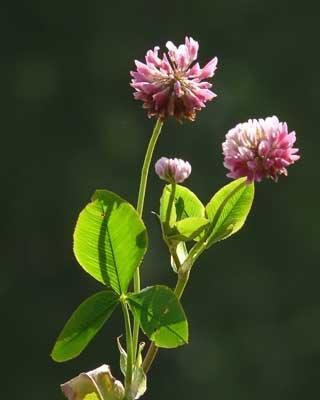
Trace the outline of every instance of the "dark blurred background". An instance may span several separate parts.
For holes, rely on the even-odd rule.
[[[139,102],[133,100],[128,76],[136,58],[142,60],[147,50],[156,45],[164,46],[168,39],[181,44],[186,34],[200,41],[200,65],[215,56],[219,57],[219,67],[213,82],[218,98],[199,114],[196,122],[180,125],[172,120],[165,125],[155,156],[179,156],[191,162],[194,170],[187,185],[205,201],[228,180],[222,163],[221,144],[228,129],[249,118],[276,115],[296,131],[302,158],[278,183],[264,182],[256,186],[256,201],[245,228],[232,238],[213,247],[194,268],[191,281],[183,301],[191,325],[190,344],[175,351],[161,351],[149,379],[148,399],[290,400],[319,397],[320,356],[319,231],[319,105],[319,11],[315,2],[262,0],[132,2],[31,0],[2,3],[0,17],[2,34],[1,57],[2,219],[0,289],[2,398],[35,400],[62,399],[59,384],[84,371],[109,362],[115,375],[120,378],[115,340],[122,331],[122,317],[117,313],[79,358],[64,364],[56,364],[48,357],[54,340],[70,314],[85,298],[101,288],[77,265],[72,252],[72,234],[77,216],[96,188],[107,188],[136,203],[140,165],[154,121],[148,120]],[[157,210],[162,184],[152,170],[144,217],[150,232],[150,248],[142,268],[143,285],[155,283],[175,284],[165,249],[159,238],[159,226],[151,211]]]

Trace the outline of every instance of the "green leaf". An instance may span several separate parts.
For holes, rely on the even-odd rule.
[[[206,207],[207,216],[211,222],[211,226],[212,232],[208,241],[208,247],[215,243],[228,237],[234,234],[243,226],[251,208],[254,197],[254,183],[249,184],[246,182],[246,178],[240,178],[228,184],[218,191],[212,198]]]
[[[110,286],[118,293],[125,293],[136,269],[140,264],[147,248],[147,234],[145,226],[135,209],[127,202],[115,194],[105,190],[97,190],[94,195],[91,203],[89,203],[81,213],[77,222],[74,234],[74,253],[82,268],[99,281]]]
[[[102,400],[106,399],[111,400],[123,400],[125,392],[122,383],[114,378],[111,373],[110,367],[107,365],[103,365],[94,370],[84,373],[79,374],[78,376],[61,385],[61,389],[64,395],[70,400]]]
[[[142,329],[147,336],[159,347],[166,348],[175,348],[188,342],[188,325],[186,317],[182,307],[178,299],[172,290],[166,286],[158,285],[147,288],[136,294],[128,294],[128,300],[129,304],[135,316],[139,318]]]
[[[188,241],[193,240],[203,232],[205,228],[209,225],[210,221],[206,218],[202,218],[190,217],[191,218],[186,218],[176,223],[168,236],[169,239],[181,241]]]
[[[198,198],[192,191],[185,187],[180,185],[176,185],[175,199],[174,203],[175,205],[173,214],[177,215],[175,220],[174,218],[174,222],[181,220],[185,218],[194,217],[205,218],[205,209],[202,203]],[[163,223],[166,217],[166,212],[169,200],[172,187],[171,185],[165,185],[162,196],[160,202],[160,218]]]
[[[63,362],[74,358],[80,354],[85,348],[111,315],[117,304],[119,296],[112,291],[103,291],[93,295],[84,301],[76,310],[69,319],[64,327],[57,340],[52,351],[51,356],[56,362]]]

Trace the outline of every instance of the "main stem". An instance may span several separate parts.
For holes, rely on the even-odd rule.
[[[190,270],[185,271],[181,268],[181,264],[179,259],[176,253],[176,249],[170,247],[169,243],[168,243],[170,250],[172,256],[176,265],[178,272],[178,278],[176,286],[174,292],[179,300],[183,293],[189,278]],[[148,372],[156,356],[158,351],[158,347],[152,341],[142,365],[146,374]],[[166,229],[169,229],[170,225],[170,220],[175,197],[176,187],[176,183],[172,181],[170,196],[166,213],[165,224]]]
[[[133,369],[133,347],[131,326],[130,317],[127,304],[126,305],[125,301],[121,301],[121,304],[124,317],[126,336],[127,363],[126,369],[125,384],[125,399],[128,400],[132,400],[131,397],[131,389]]]
[[[163,119],[159,117],[157,120],[153,130],[151,138],[149,142],[144,161],[141,173],[140,183],[137,204],[137,211],[140,217],[142,217],[145,197],[147,183],[149,170],[155,146],[162,129],[163,123]],[[136,359],[138,343],[139,333],[139,320],[136,318],[134,318],[133,337],[133,355],[134,359]],[[138,267],[135,272],[134,277],[134,292],[140,292],[141,283],[140,282],[140,271]]]

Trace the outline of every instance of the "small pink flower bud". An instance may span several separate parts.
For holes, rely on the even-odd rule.
[[[176,159],[178,158],[171,159],[163,157],[156,162],[155,166],[155,170],[157,174],[160,178],[169,182],[181,183],[188,178],[191,173],[191,167],[190,163],[181,159]]]
[[[260,181],[264,178],[270,178],[276,181],[279,175],[287,175],[287,167],[295,163],[301,157],[297,154],[299,149],[293,147],[296,140],[296,135],[294,131],[289,133],[286,122],[280,122],[276,116],[264,119],[250,119],[244,123],[240,123],[226,134],[226,140],[222,145],[224,157],[224,165],[230,172],[226,175],[232,178],[247,177],[249,182],[256,181]]]
[[[136,70],[131,72],[132,79],[131,86],[135,89],[134,98],[143,102],[143,108],[147,109],[149,118],[155,116],[165,119],[169,116],[175,116],[180,122],[184,119],[194,121],[197,111],[205,107],[205,103],[212,100],[217,95],[210,90],[212,84],[203,80],[213,77],[218,61],[216,57],[210,60],[202,69],[196,61],[198,53],[199,43],[191,38],[185,37],[185,43],[177,47],[169,40],[166,45],[168,51],[160,57],[158,53],[160,48],[157,46],[152,50],[148,51],[145,57],[145,63],[135,60]]]

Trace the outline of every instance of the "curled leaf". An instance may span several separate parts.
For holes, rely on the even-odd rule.
[[[121,382],[117,380],[113,377],[109,366],[105,364],[89,372],[79,374],[78,376],[61,385],[61,390],[68,400],[120,400],[124,399],[124,388]]]

